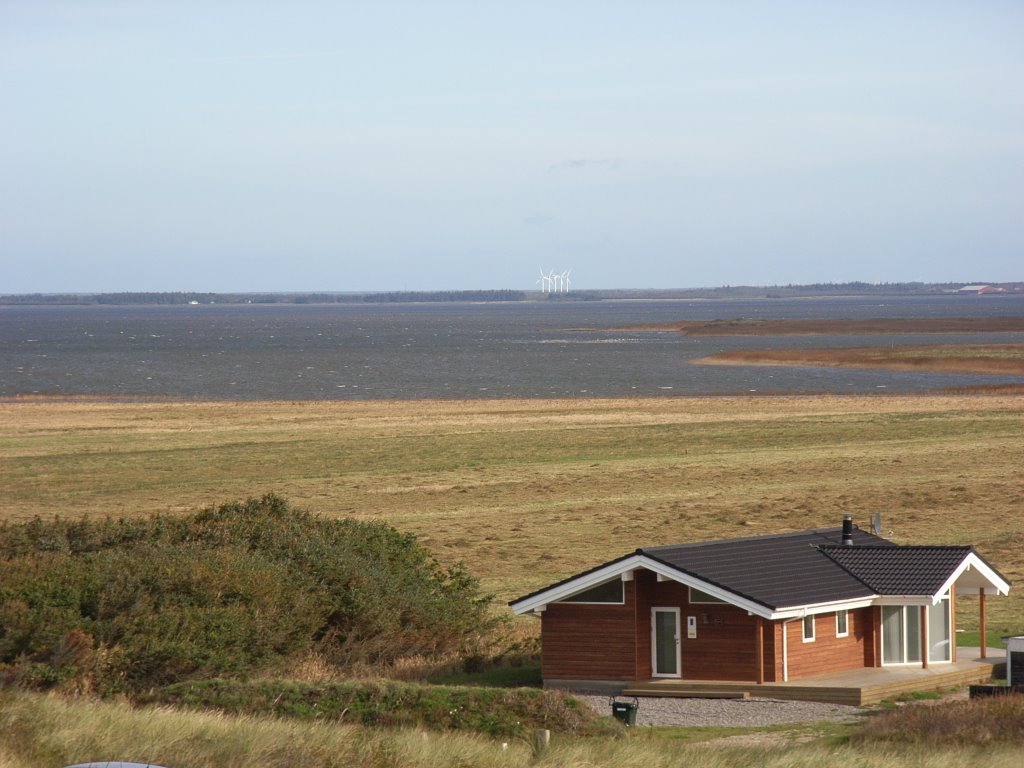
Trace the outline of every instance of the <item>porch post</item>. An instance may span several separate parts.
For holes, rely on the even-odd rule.
[[[763,620],[761,616],[756,616],[756,629],[757,637],[756,641],[757,663],[757,682],[759,685],[765,683],[764,666],[764,639]]]
[[[950,603],[949,607],[950,613],[950,633],[951,655],[951,662],[957,663],[956,620],[956,585],[950,587]]]
[[[922,668],[927,670],[929,662],[929,640],[928,635],[927,606],[920,606],[921,640],[921,650]]]
[[[981,658],[987,658],[986,623],[986,594],[983,586],[979,591],[980,623],[980,631],[981,635],[980,644],[980,654]]]

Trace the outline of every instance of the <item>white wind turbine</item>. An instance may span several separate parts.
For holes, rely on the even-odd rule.
[[[542,268],[540,268],[540,279],[536,282],[541,285],[541,289],[542,293],[550,292],[550,277],[544,273]]]
[[[564,293],[568,293],[570,288],[570,282],[571,268],[562,273],[561,278]]]
[[[554,272],[554,270],[551,270],[549,277],[552,292],[557,293],[561,291],[561,278],[562,276]]]

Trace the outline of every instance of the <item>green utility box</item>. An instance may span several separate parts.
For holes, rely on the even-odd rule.
[[[611,699],[612,715],[619,720],[628,726],[634,726],[636,721],[636,713],[639,706],[635,697],[633,702],[622,702]]]

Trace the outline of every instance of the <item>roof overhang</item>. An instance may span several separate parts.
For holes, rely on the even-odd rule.
[[[933,602],[955,586],[957,594],[978,594],[983,593],[987,595],[1007,595],[1011,586],[1009,582],[976,553],[971,551],[960,565],[947,580],[934,598]]]
[[[840,610],[852,610],[873,604],[874,596],[802,606],[772,608],[681,571],[650,557],[638,553],[620,559],[510,603],[513,612],[517,615],[543,612],[547,605],[560,601],[617,577],[629,581],[634,570],[643,569],[653,572],[663,581],[670,580],[689,587],[693,587],[759,617],[771,620],[794,618]]]
[[[972,551],[967,554],[961,563],[933,595],[870,595],[813,604],[779,607],[771,607],[680,570],[668,564],[639,552],[624,557],[511,602],[510,606],[516,615],[539,614],[551,603],[555,603],[615,578],[630,581],[634,570],[643,569],[655,573],[661,581],[673,581],[686,586],[695,588],[746,611],[752,615],[771,620],[783,620],[843,610],[854,610],[874,605],[935,605],[954,587],[959,594],[1007,595],[1011,585],[978,555]]]

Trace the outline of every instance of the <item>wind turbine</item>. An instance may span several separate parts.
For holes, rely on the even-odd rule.
[[[542,293],[550,292],[550,280],[549,276],[544,273],[542,268],[540,268],[540,279],[536,282],[541,285],[541,289]]]
[[[549,277],[550,284],[552,285],[552,291],[556,293],[560,292],[561,288],[561,275],[558,274],[551,270]]]
[[[564,292],[568,294],[570,287],[570,282],[571,268],[562,273],[561,278]]]

